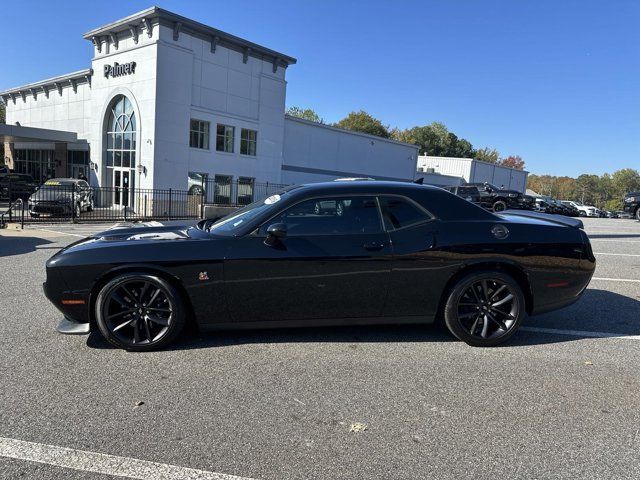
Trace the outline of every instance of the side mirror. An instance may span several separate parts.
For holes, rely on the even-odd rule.
[[[267,234],[272,237],[280,239],[287,237],[287,225],[283,223],[277,223],[270,225],[267,229]]]

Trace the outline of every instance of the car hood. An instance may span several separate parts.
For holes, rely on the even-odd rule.
[[[177,221],[163,223],[161,222],[154,221],[150,222],[120,223],[105,231],[97,233],[92,237],[101,241],[111,242],[114,241],[156,241],[179,240],[189,240],[187,239],[210,237],[207,233],[197,228],[192,223],[181,221]]]
[[[72,191],[62,191],[48,190],[40,189],[32,194],[28,200],[32,202],[47,201],[66,202],[70,202],[72,198]]]

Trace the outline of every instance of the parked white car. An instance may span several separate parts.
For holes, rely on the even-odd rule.
[[[573,201],[562,200],[561,202],[566,205],[571,205],[579,210],[579,215],[585,217],[599,217],[598,209],[595,207],[582,204],[581,202]]]

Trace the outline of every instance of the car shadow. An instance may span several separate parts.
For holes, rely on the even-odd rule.
[[[391,325],[293,328],[277,329],[231,330],[204,333],[191,326],[171,345],[164,350],[184,350],[252,344],[298,343],[347,343],[351,344],[366,343],[437,343],[458,341],[440,325]],[[562,310],[527,318],[523,324],[523,330],[516,333],[507,343],[495,348],[506,348],[570,342],[591,337],[578,332],[598,332],[598,336],[640,335],[640,300],[604,290],[589,289],[578,302]],[[92,332],[87,339],[87,345],[92,348],[101,349],[115,348],[104,339],[99,332]],[[533,331],[527,331],[526,327],[566,331],[572,331],[572,335]]]
[[[37,237],[19,236],[8,236],[0,235],[0,257],[3,257],[30,253],[38,249],[58,249],[61,247],[40,247],[38,246],[54,243],[52,241]]]

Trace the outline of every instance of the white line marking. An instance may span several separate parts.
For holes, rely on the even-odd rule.
[[[529,332],[540,333],[554,334],[580,337],[601,338],[626,339],[629,340],[640,340],[640,335],[631,335],[608,332],[585,331],[573,330],[566,330],[535,327],[521,327],[520,330]]]
[[[58,234],[64,236],[72,236],[76,237],[85,238],[85,236],[76,234],[63,232],[48,229],[38,228],[33,229],[35,230],[44,231],[46,232]]]
[[[0,437],[0,456],[19,460],[35,462],[65,468],[127,478],[145,480],[252,480],[247,478],[178,466],[153,462],[131,458],[117,456],[19,440]]]
[[[597,277],[592,277],[592,280],[602,281],[623,282],[636,283],[640,283],[640,279],[625,279],[617,278]]]
[[[627,243],[640,243],[640,240],[625,240],[611,239],[607,239],[595,238],[589,237],[590,241],[593,242],[597,242],[595,241],[602,242],[608,242]]]
[[[632,254],[614,253],[594,252],[594,255],[598,255],[615,256],[621,256],[636,257],[640,257],[640,254]]]

